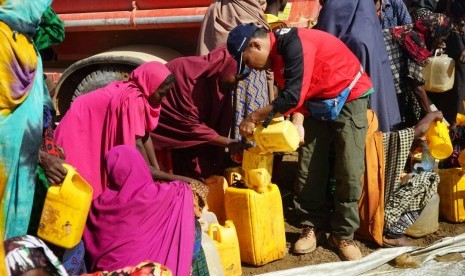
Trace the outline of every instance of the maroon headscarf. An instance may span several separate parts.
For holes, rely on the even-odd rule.
[[[165,65],[175,75],[176,81],[174,87],[162,101],[162,110],[158,125],[153,134],[155,149],[187,148],[208,142],[219,136],[228,136],[232,121],[232,110],[231,91],[221,91],[219,83],[223,76],[234,75],[237,69],[237,64],[233,58],[228,52],[224,45],[203,56],[179,57]]]

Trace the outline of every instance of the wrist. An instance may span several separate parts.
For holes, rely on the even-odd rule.
[[[303,125],[304,119],[304,115],[300,113],[296,113],[298,112],[292,114],[292,121],[294,125]]]
[[[44,158],[48,157],[47,156],[47,153],[42,151],[43,150],[39,150],[38,158],[38,162],[39,164],[43,164]]]
[[[247,116],[248,123],[249,122],[256,124],[257,124],[258,121],[256,117],[255,112],[253,112],[251,113]]]
[[[236,140],[228,138],[228,141],[226,147],[228,147],[228,148],[233,145],[234,142],[235,144]]]

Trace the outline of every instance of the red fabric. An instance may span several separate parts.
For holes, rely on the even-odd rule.
[[[41,151],[43,151],[56,157],[63,159],[65,159],[65,157],[62,150],[57,146],[54,140],[54,133],[53,129],[50,125],[48,128],[44,130],[43,136],[43,140],[41,146]]]
[[[94,190],[93,197],[97,197],[105,188],[107,184],[103,166],[103,159],[106,153],[113,147],[117,145],[126,145],[135,146],[136,137],[143,137],[146,132],[150,132],[156,127],[160,111],[160,106],[156,107],[150,106],[147,100],[162,83],[171,72],[162,64],[157,62],[148,62],[135,69],[131,74],[128,81],[118,81],[79,97],[75,100],[55,131],[56,142],[63,148],[66,154],[66,162],[77,168],[78,172],[90,183]]]
[[[296,111],[306,114],[308,114],[303,106],[305,100],[312,99],[328,99],[336,97],[343,89],[347,88],[357,74],[360,70],[360,63],[357,58],[344,43],[337,39],[328,38],[330,34],[321,31],[305,29],[299,29],[298,34],[302,44],[304,60],[304,71],[301,91],[298,105],[283,115],[288,115]],[[270,57],[272,61],[272,68],[275,80],[280,88],[285,88],[285,80],[283,75],[284,63],[282,58],[278,53],[276,39],[273,35],[270,35],[271,47]],[[370,79],[365,72],[351,91],[347,101],[349,102],[358,98],[367,92],[373,87]],[[328,43],[329,39],[331,43]]]
[[[165,65],[175,75],[176,81],[174,87],[162,101],[162,109],[159,124],[152,136],[156,149],[166,149],[190,147],[208,142],[219,136],[228,136],[232,121],[232,113],[231,91],[222,91],[219,86],[219,81],[225,76],[232,75],[236,72],[237,64],[233,58],[228,52],[224,45],[203,56],[179,57]]]
[[[415,60],[420,64],[424,64],[428,62],[428,58],[430,57],[431,53],[426,47],[425,42],[424,44],[425,39],[424,34],[413,32],[415,31],[406,32],[403,27],[397,27],[392,29],[392,33],[394,38],[396,38],[399,42],[406,50],[411,56]]]
[[[155,150],[157,161],[158,164],[160,168],[160,170],[169,173],[173,173],[173,164],[171,150],[169,149],[162,149],[160,150]]]

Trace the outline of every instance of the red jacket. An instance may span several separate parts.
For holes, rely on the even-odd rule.
[[[274,73],[274,78],[282,92],[272,103],[276,110],[282,114],[287,115],[295,111],[307,113],[303,105],[305,100],[314,99],[329,99],[338,96],[341,91],[348,87],[360,70],[361,65],[357,58],[346,45],[334,36],[328,33],[312,29],[284,28],[270,34],[271,47],[270,58],[272,63],[271,68]],[[358,98],[366,93],[373,87],[369,76],[364,72],[351,91],[347,102]]]

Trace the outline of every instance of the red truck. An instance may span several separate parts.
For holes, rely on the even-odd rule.
[[[130,71],[144,62],[155,60],[165,62],[177,57],[195,54],[200,26],[207,9],[212,0],[140,0],[134,1],[126,0],[97,1],[93,0],[54,0],[53,7],[65,24],[66,38],[61,45],[54,47],[55,57],[52,61],[45,61],[45,71],[54,88],[51,91],[58,115],[65,114],[74,98],[93,89],[103,86],[114,80],[127,78]],[[310,22],[317,17],[320,7],[318,0],[288,0],[284,15],[288,17],[284,21],[290,26],[307,27]]]

